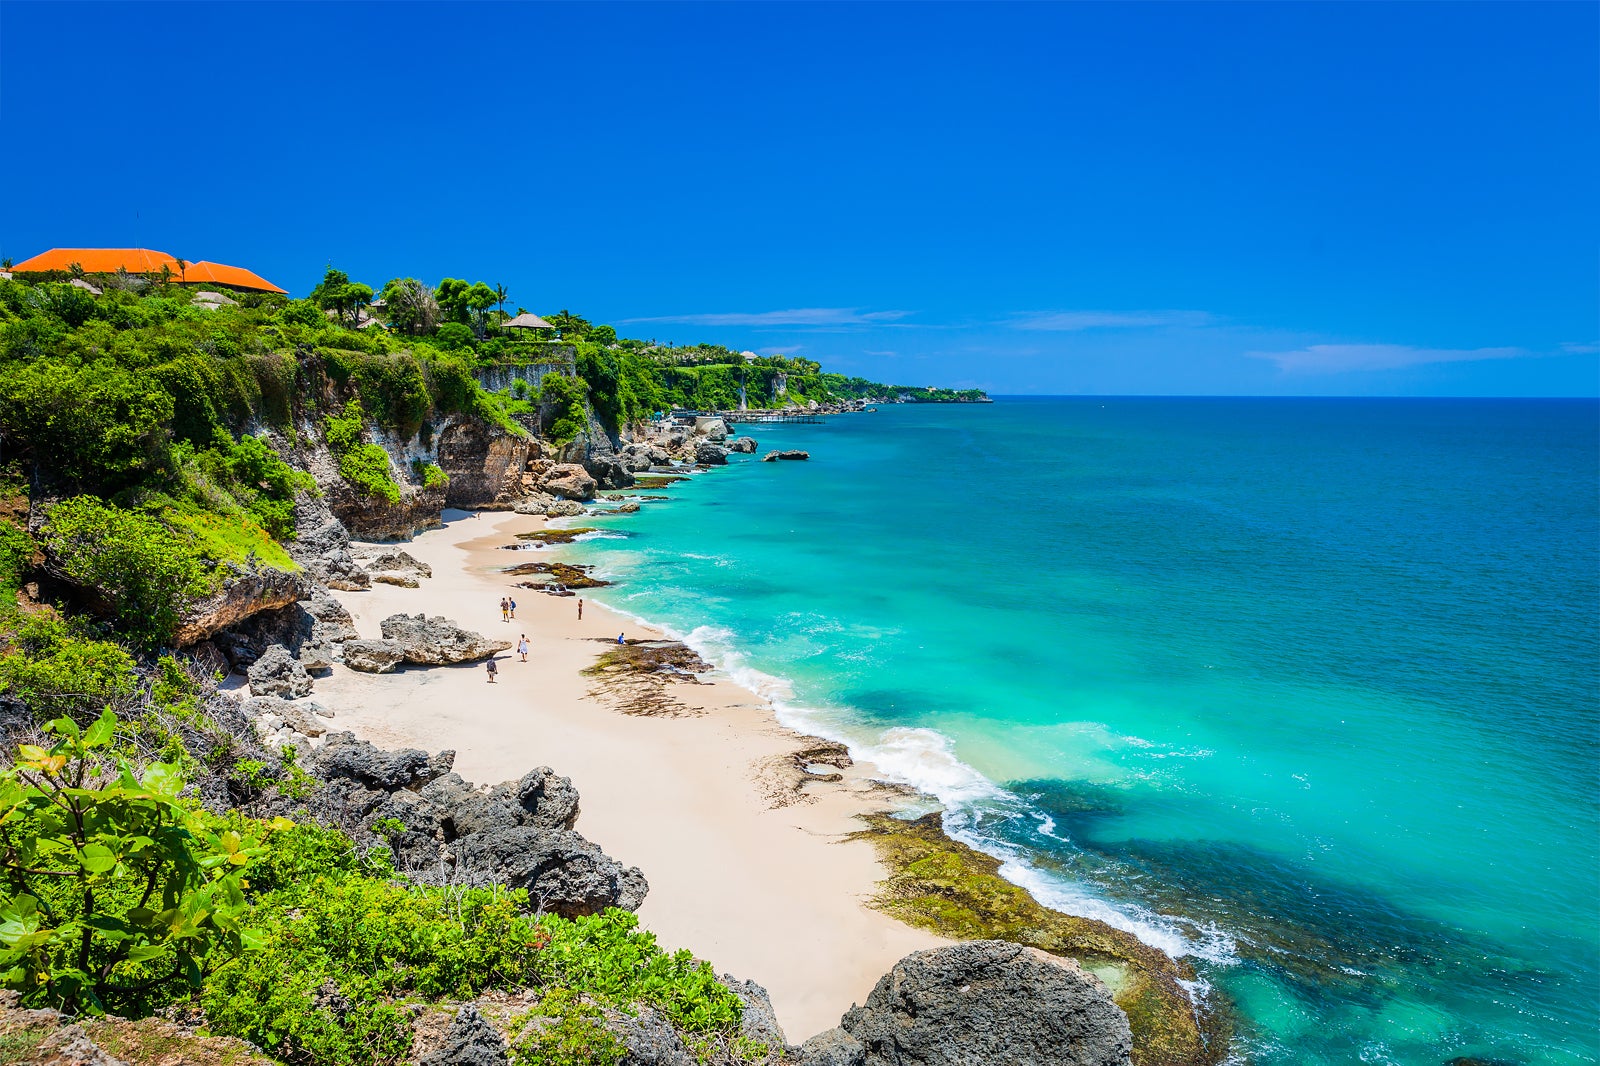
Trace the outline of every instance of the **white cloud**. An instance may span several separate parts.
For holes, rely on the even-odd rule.
[[[1100,329],[1137,329],[1167,327],[1196,327],[1211,324],[1215,317],[1203,311],[1164,310],[1123,312],[1107,311],[1045,311],[1020,313],[1012,317],[1007,324],[1016,329],[1026,330],[1072,332]]]
[[[1530,355],[1525,349],[1507,347],[1471,349],[1433,349],[1391,344],[1320,344],[1287,351],[1250,351],[1247,356],[1274,361],[1286,373],[1322,374],[1393,369],[1423,364],[1515,358]]]
[[[904,318],[915,312],[901,310],[865,311],[858,308],[801,308],[775,311],[691,314],[632,318],[622,320],[625,324],[658,323],[715,326],[840,326],[880,324]]]
[[[1600,353],[1600,341],[1586,343],[1566,342],[1561,344],[1562,351],[1568,354],[1591,354]]]

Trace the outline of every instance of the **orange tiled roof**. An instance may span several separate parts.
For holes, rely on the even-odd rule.
[[[175,276],[179,273],[176,259],[166,253],[144,249],[90,249],[56,248],[16,264],[11,268],[13,273],[26,272],[67,271],[76,262],[87,273],[114,273],[120,268],[131,274],[159,274],[163,265],[167,266]]]
[[[203,261],[188,265],[182,273],[182,281],[187,284],[205,283],[216,284],[234,288],[282,294],[287,294],[285,290],[271,283],[252,272],[243,268]]]

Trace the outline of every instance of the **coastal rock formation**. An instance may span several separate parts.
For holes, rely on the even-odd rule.
[[[225,576],[217,591],[187,607],[173,635],[173,643],[179,647],[189,646],[262,612],[277,609],[294,602],[305,592],[301,574],[268,567],[243,567],[232,564],[223,564]]]
[[[358,637],[351,615],[345,607],[321,588],[313,588],[309,597],[274,611],[263,612],[216,635],[212,640],[223,652],[234,669],[241,669],[255,662],[272,645],[282,645],[298,658],[308,670],[317,669],[312,660],[330,657],[333,645]]]
[[[762,461],[767,462],[782,460],[806,460],[810,459],[809,452],[801,450],[773,450],[764,455]]]
[[[731,452],[747,454],[753,454],[757,451],[758,443],[755,438],[747,436],[741,436],[728,443],[728,447]]]
[[[695,462],[704,465],[722,465],[727,463],[729,449],[719,444],[708,442],[698,443],[695,448]]]
[[[741,1035],[748,1040],[767,1045],[772,1048],[784,1048],[788,1046],[787,1039],[778,1020],[767,990],[762,986],[752,981],[744,981],[725,973],[718,978],[741,1002],[744,1008],[741,1023]]]
[[[1132,1038],[1127,1017],[1116,1007],[1102,983],[1069,962],[1048,961],[1030,948],[1001,941],[977,941],[913,953],[902,960],[879,981],[865,1003],[846,1012],[838,1029],[811,1039],[802,1050],[802,1066],[969,1066],[980,1063],[1006,1063],[1012,1066],[1126,1066],[1131,1063]]]
[[[342,655],[345,665],[353,670],[371,673],[386,673],[392,671],[405,660],[404,650],[400,644],[386,640],[357,639],[347,641],[343,644]]]
[[[303,665],[282,645],[274,644],[248,668],[249,689],[253,696],[273,696],[295,698],[310,695],[314,684]]]
[[[609,906],[637,909],[649,888],[638,868],[623,867],[571,828],[578,817],[578,797],[569,780],[544,767],[483,793],[451,771],[453,751],[431,756],[416,750],[385,752],[346,733],[334,733],[314,756],[309,769],[328,785],[319,801],[348,814],[367,828],[379,820],[392,819],[405,828],[388,836],[397,862],[420,880],[451,884],[486,885],[496,883],[527,890],[535,907],[570,917],[597,913]]]
[[[593,456],[583,465],[601,488],[624,488],[632,486],[635,480],[632,471],[623,457],[614,454]]]
[[[449,478],[444,494],[444,505],[469,509],[487,506],[503,506],[522,495],[521,482],[526,463],[540,455],[540,444],[530,436],[510,434],[477,418],[452,417],[441,426],[435,438],[435,461]]]
[[[480,661],[512,647],[511,641],[493,640],[458,626],[442,616],[429,617],[421,612],[415,615],[398,614],[387,617],[380,624],[384,640],[398,645],[406,662],[425,665],[436,665]]]
[[[350,591],[364,590],[369,587],[370,579],[351,554],[349,531],[329,509],[323,499],[310,493],[300,493],[295,500],[296,537],[287,546],[291,558],[302,567],[310,578],[329,588]]]
[[[488,1023],[472,1004],[466,1004],[458,1011],[448,1027],[441,1045],[420,1060],[419,1066],[505,1066],[508,1062],[506,1041],[494,1027]]]
[[[245,699],[241,709],[253,722],[257,733],[268,750],[281,751],[284,745],[294,745],[298,752],[317,748],[328,728],[326,720],[334,716],[332,712],[311,701],[292,701],[274,696]]]
[[[512,506],[515,513],[527,515],[544,515],[551,504],[556,502],[554,497],[541,492],[535,492]]]
[[[403,550],[393,550],[383,552],[365,562],[372,581],[413,588],[419,587],[419,579],[432,578],[432,570],[429,565],[421,562]]]
[[[720,442],[726,440],[728,433],[728,428],[726,423],[722,418],[701,416],[695,420],[695,433],[713,442]]]
[[[606,1029],[626,1048],[626,1063],[630,1066],[696,1066],[697,1060],[668,1019],[653,1007],[640,1003],[629,1012],[606,1010],[605,1016]]]
[[[596,481],[581,465],[574,463],[553,464],[538,487],[542,492],[572,500],[586,501],[593,499],[597,486]]]

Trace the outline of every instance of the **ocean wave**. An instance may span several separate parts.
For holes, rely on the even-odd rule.
[[[581,534],[571,539],[575,543],[605,540],[627,540],[630,535],[624,531],[606,530],[596,530]]]
[[[927,727],[894,727],[875,733],[863,727],[850,708],[817,707],[797,701],[790,680],[754,668],[737,645],[737,631],[725,626],[705,623],[685,632],[618,607],[609,597],[606,606],[693,649],[723,676],[769,703],[779,723],[790,730],[845,744],[854,760],[874,766],[883,780],[907,786],[938,801],[944,809],[944,830],[950,837],[1000,861],[999,874],[1030,893],[1040,904],[1063,913],[1102,921],[1173,957],[1192,956],[1221,966],[1238,963],[1234,935],[1213,925],[1201,926],[1124,901],[1113,902],[1092,893],[1088,887],[1038,868],[1023,849],[978,830],[985,818],[1025,816],[1038,823],[1039,834],[1071,847],[1073,842],[1055,832],[1056,826],[1048,814],[997,784],[960,759],[949,736]]]

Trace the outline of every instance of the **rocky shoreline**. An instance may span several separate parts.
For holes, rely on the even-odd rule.
[[[178,641],[196,679],[242,674],[247,694],[210,689],[205,712],[229,738],[193,736],[197,753],[226,743],[263,768],[263,781],[313,780],[313,787],[248,787],[219,774],[195,782],[196,793],[213,809],[309,817],[391,850],[398,868],[421,885],[498,885],[525,890],[540,910],[569,917],[639,907],[650,889],[644,871],[615,861],[577,831],[578,796],[570,781],[546,766],[482,791],[453,772],[454,752],[384,751],[337,728],[335,713],[313,700],[317,682],[338,664],[364,673],[438,669],[490,660],[513,646],[438,615],[397,613],[381,619],[381,638],[363,638],[334,591],[426,587],[433,567],[396,546],[363,547],[350,536],[399,538],[436,524],[446,503],[551,517],[582,516],[602,490],[658,489],[760,446],[714,419],[636,427],[625,439],[590,433],[581,456],[528,439],[478,437],[468,426],[442,427],[435,443],[452,487],[414,493],[397,506],[356,505],[312,462],[324,495],[303,493],[296,504],[299,535],[288,547],[301,572],[240,571],[185,617]],[[875,1066],[904,1063],[1214,1063],[1226,1045],[1218,1025],[1194,1008],[1180,982],[1194,976],[1185,966],[1102,924],[1049,912],[997,875],[994,862],[946,838],[935,817],[909,823],[885,814],[868,818],[859,835],[875,845],[888,872],[874,906],[901,921],[968,942],[909,955],[831,1030],[789,1045],[760,986],[724,978],[747,1005],[746,1035],[770,1045],[770,1061],[815,1066]],[[626,715],[669,718],[695,714],[678,696],[678,685],[696,684],[711,666],[676,641],[633,640],[608,648],[588,671],[593,699]],[[432,1066],[507,1061],[496,1003],[475,1001],[419,1015],[416,1047]],[[628,1050],[627,1063],[690,1063],[683,1039],[660,1019],[620,1017],[607,1020]],[[838,777],[813,766],[849,767],[845,749],[814,738],[811,746],[771,774],[773,807],[795,801],[810,784]],[[38,1053],[87,1040],[106,1061],[121,1061],[84,1027],[0,1005],[0,1034],[39,1033]],[[563,595],[604,584],[573,563],[534,561],[503,568],[522,587]],[[523,542],[547,546],[570,542],[583,529],[534,531]],[[28,733],[19,712],[0,720],[12,744]],[[773,451],[765,459],[805,460],[807,452]]]

